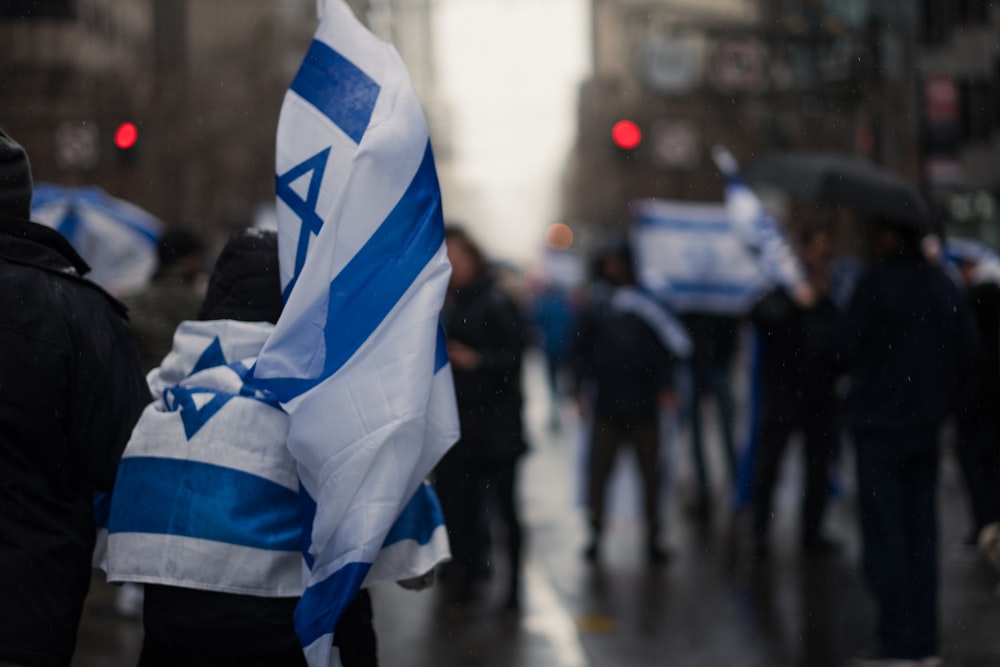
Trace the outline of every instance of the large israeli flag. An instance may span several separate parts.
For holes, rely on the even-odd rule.
[[[285,446],[290,419],[270,397],[254,391],[243,382],[257,355],[274,328],[269,322],[185,321],[176,329],[172,351],[147,378],[154,401],[143,411],[124,452],[112,499],[98,506],[107,506],[103,527],[107,559],[96,553],[98,565],[107,569],[109,581],[145,583],[264,597],[300,597],[303,593],[302,559],[303,520],[296,463]],[[423,483],[410,498],[386,538],[372,569],[380,580],[417,579],[449,554],[441,508],[432,489]]]
[[[275,396],[291,418],[287,445],[296,461],[309,521],[304,554],[309,565],[308,582],[294,619],[310,665],[339,664],[331,637],[342,611],[361,586],[392,577],[372,565],[381,546],[394,538],[390,531],[405,504],[459,434],[453,386],[438,317],[451,273],[444,245],[440,192],[425,120],[404,65],[394,48],[378,40],[359,23],[343,0],[324,0],[316,36],[286,95],[279,121],[276,156],[279,251],[286,306],[251,375],[250,384]]]

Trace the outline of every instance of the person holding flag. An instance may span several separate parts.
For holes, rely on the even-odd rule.
[[[445,247],[441,197],[425,119],[401,58],[392,46],[380,41],[359,22],[343,0],[324,0],[316,35],[284,99],[278,125],[276,151],[277,235],[283,311],[272,329],[257,345],[250,364],[232,365],[244,355],[211,355],[217,363],[204,371],[196,366],[176,376],[165,413],[175,415],[178,438],[192,441],[231,418],[246,397],[287,416],[285,438],[293,479],[283,474],[279,485],[297,496],[301,558],[293,626],[307,663],[312,667],[344,665],[335,637],[339,620],[362,588],[425,574],[449,556],[443,522],[434,519],[435,503],[427,500],[425,478],[459,436],[452,376],[439,319],[451,271]],[[199,535],[203,522],[186,522],[179,513],[144,534],[160,539],[182,537],[225,545],[243,533],[236,531]],[[294,534],[286,530],[250,548],[290,547]],[[214,373],[226,386],[186,386],[200,377],[195,371]],[[114,501],[108,541],[115,539]],[[271,480],[264,487],[287,499]],[[416,498],[418,521],[408,515]]]
[[[295,612],[295,629],[310,665],[336,665],[340,660],[333,646],[334,630],[344,609],[361,588],[430,570],[441,558],[434,552],[426,560],[390,557],[397,519],[438,461],[459,438],[454,388],[440,318],[451,270],[446,251],[440,192],[426,121],[404,65],[397,51],[368,32],[342,0],[324,0],[316,35],[286,95],[279,119],[276,151],[279,254],[285,308],[246,378],[247,385],[276,401],[289,416],[288,447],[295,461],[305,518],[303,552],[307,584]],[[417,545],[431,544],[437,529],[418,535]]]

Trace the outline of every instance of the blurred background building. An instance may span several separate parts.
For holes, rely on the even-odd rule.
[[[642,196],[689,200],[720,200],[723,183],[708,158],[708,146],[721,142],[744,161],[766,150],[829,150],[860,154],[920,184],[946,217],[949,227],[996,241],[1000,112],[997,92],[999,13],[988,0],[711,0],[593,0],[593,77],[581,87],[578,114],[579,132],[564,202],[568,218],[583,227],[621,226],[628,221],[627,203]],[[642,137],[633,130],[615,138],[612,129],[621,121],[631,121]]]
[[[741,161],[768,149],[835,150],[861,154],[921,184],[956,230],[997,242],[1000,177],[999,10],[991,0],[578,0],[590,6],[592,59],[589,78],[580,85],[574,146],[566,158],[559,218],[584,232],[625,225],[629,201],[642,197],[719,201],[723,185],[706,149],[716,142],[729,146]],[[36,178],[71,185],[96,184],[151,211],[169,224],[202,229],[217,241],[269,211],[274,199],[273,149],[278,110],[316,24],[316,0],[5,0],[0,6],[0,124],[29,149]],[[378,35],[394,43],[407,63],[427,113],[446,202],[454,191],[452,112],[439,86],[434,16],[438,0],[353,0],[350,4]],[[614,144],[611,128],[626,119],[642,134],[635,146]],[[135,142],[115,142],[123,123],[135,124]],[[551,25],[551,49],[559,50],[561,25]],[[511,146],[529,158],[532,146]]]

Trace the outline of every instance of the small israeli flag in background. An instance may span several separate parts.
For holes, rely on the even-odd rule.
[[[774,285],[782,286],[790,292],[807,283],[805,270],[775,219],[765,209],[757,194],[744,182],[739,172],[739,166],[733,155],[721,145],[712,146],[712,158],[726,179],[725,190],[725,206],[727,217],[744,246],[756,256],[758,266],[764,277]]]
[[[427,534],[402,536],[389,533],[408,501],[459,434],[453,384],[438,318],[451,272],[444,245],[440,192],[425,119],[404,65],[395,48],[378,40],[356,19],[343,0],[324,0],[316,36],[285,98],[278,126],[276,164],[279,248],[285,309],[247,381],[256,389],[272,394],[290,415],[289,448],[296,461],[307,517],[305,560],[309,567],[307,585],[294,619],[310,665],[340,664],[330,641],[341,612],[362,586],[399,577],[378,551],[399,537],[425,544],[443,538],[443,524]]]

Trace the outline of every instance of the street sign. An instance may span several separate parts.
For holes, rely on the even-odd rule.
[[[669,93],[689,91],[701,82],[704,58],[703,53],[704,49],[702,41],[691,37],[675,38],[663,36],[655,36],[646,40],[640,48],[640,71],[644,80],[649,87],[659,92]]]
[[[758,40],[747,38],[723,40],[718,43],[713,54],[711,68],[712,80],[719,89],[729,92],[749,92],[761,90],[766,82],[767,68],[767,59],[764,47]]]
[[[98,140],[98,133],[95,125],[86,121],[64,122],[57,129],[55,135],[55,161],[58,168],[65,170],[87,170],[96,166],[99,157]]]
[[[700,137],[697,128],[691,123],[684,121],[660,121],[654,125],[651,131],[652,152],[656,163],[660,166],[669,168],[692,169],[698,166],[701,150]]]

